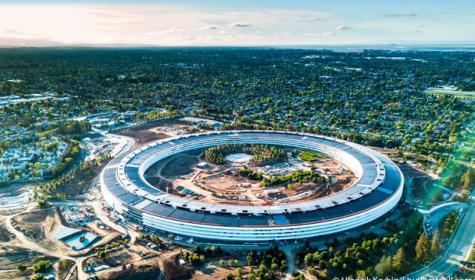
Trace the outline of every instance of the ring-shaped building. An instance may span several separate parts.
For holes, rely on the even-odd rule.
[[[329,137],[300,133],[276,131],[223,131],[186,135],[152,142],[124,156],[116,158],[105,167],[101,175],[101,191],[106,202],[128,222],[138,225],[148,231],[181,235],[203,240],[220,241],[238,243],[257,243],[278,240],[293,240],[310,238],[346,231],[366,224],[384,215],[396,207],[403,194],[404,177],[398,167],[390,160],[378,152],[357,144]],[[331,195],[310,200],[269,206],[247,206],[227,204],[209,203],[170,194],[156,188],[145,180],[144,172],[155,163],[176,154],[188,151],[206,148],[225,144],[262,144],[282,146],[321,152],[340,162],[354,173],[357,178],[355,183],[341,191]]]

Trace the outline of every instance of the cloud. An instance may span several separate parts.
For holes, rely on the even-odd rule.
[[[8,29],[3,32],[6,34],[21,35],[27,35],[23,32],[12,29]]]
[[[213,25],[211,26],[204,26],[196,29],[199,30],[217,30],[218,28],[219,27]]]
[[[336,34],[332,32],[325,32],[323,33],[318,32],[314,33],[305,33],[302,35],[309,37],[328,37],[335,36]]]
[[[164,30],[158,33],[161,33],[159,34],[175,33],[181,33],[185,31],[184,29],[173,28],[171,29]]]
[[[341,25],[340,25],[336,27],[336,29],[342,31],[354,29],[352,27]]]
[[[380,12],[374,17],[374,11],[366,10],[348,16],[344,13],[338,14],[316,8],[261,8],[247,9],[219,7],[197,7],[193,5],[159,4],[52,4],[0,4],[0,44],[40,45],[51,44],[76,45],[109,45],[113,44],[134,45],[227,45],[332,44],[403,42],[418,41],[422,42],[443,41],[457,42],[470,40],[469,34],[475,34],[475,19],[471,10],[455,15],[448,15],[437,16],[437,21],[422,21],[436,16],[431,10],[417,15],[411,10],[389,10]],[[275,36],[278,33],[291,35]],[[424,31],[416,35],[418,29]]]
[[[419,15],[416,13],[395,13],[391,14],[385,14],[384,17],[393,18],[407,18],[416,17]]]
[[[232,25],[237,28],[245,28],[250,27],[253,25],[240,23],[236,23]]]
[[[7,35],[8,35],[8,37],[12,36],[17,37],[34,38],[42,38],[45,37],[38,34],[30,33],[26,33],[18,30],[12,29],[5,29],[3,33]]]
[[[297,22],[308,23],[312,23],[319,22],[323,20],[325,20],[320,17],[314,16],[309,16],[307,17],[298,18],[297,21]]]
[[[31,38],[20,38],[4,37],[0,37],[0,46],[3,47],[27,47],[31,46],[44,47],[58,46],[65,45],[60,42],[47,38],[39,38],[35,39]]]

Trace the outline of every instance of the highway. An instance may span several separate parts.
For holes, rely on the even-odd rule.
[[[453,273],[457,271],[461,261],[466,260],[471,251],[472,245],[475,240],[475,202],[472,198],[466,212],[461,219],[455,233],[454,233],[447,246],[445,252],[434,261],[427,266],[406,276],[411,279],[420,278],[430,279],[446,277],[447,278],[453,275]],[[471,193],[473,197],[475,191]]]

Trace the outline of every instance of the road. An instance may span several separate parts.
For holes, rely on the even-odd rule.
[[[459,211],[468,208],[468,204],[464,203],[456,202],[446,203],[433,207],[429,210],[418,210],[424,217],[424,221],[423,225],[425,234],[429,236],[433,235],[433,230],[438,228],[442,219],[446,217],[452,210]]]
[[[444,253],[433,262],[422,269],[421,269],[406,276],[409,278],[433,278],[448,277],[453,275],[453,273],[457,271],[461,261],[466,260],[470,253],[472,248],[472,245],[475,240],[475,201],[470,201],[466,212],[462,218],[455,232],[449,242]],[[471,193],[473,197],[475,191]]]

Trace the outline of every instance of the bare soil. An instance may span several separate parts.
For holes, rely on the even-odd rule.
[[[194,271],[191,279],[196,280],[203,280],[214,279],[218,280],[225,279],[226,275],[230,273],[236,276],[236,272],[239,267],[222,267],[215,264],[215,262],[208,262],[202,267]],[[242,270],[242,274],[244,278],[249,272],[249,267],[245,266],[239,268],[243,269]],[[275,279],[279,279],[278,277]]]
[[[169,135],[162,133],[156,133],[148,130],[130,131],[127,129],[119,133],[122,135],[134,138],[136,142],[136,145],[141,145],[150,142],[170,137]]]
[[[4,225],[0,225],[0,242],[9,242],[13,237],[11,233],[7,231]]]
[[[268,205],[310,200],[329,195],[342,190],[355,183],[357,177],[346,167],[340,168],[340,163],[328,158],[322,158],[310,163],[305,163],[308,167],[312,166],[321,170],[326,176],[335,178],[330,185],[313,183],[293,184],[290,190],[285,184],[261,188],[258,181],[236,175],[237,168],[231,164],[217,165],[209,164],[208,169],[201,169],[194,166],[198,161],[197,152],[193,151],[195,155],[184,153],[173,158],[156,163],[149,172],[156,175],[147,180],[164,191],[164,181],[171,181],[174,188],[170,188],[170,193],[184,197],[194,196],[196,200],[214,203],[245,205]],[[177,187],[184,187],[195,194],[181,194]],[[170,183],[166,182],[166,186],[170,187]]]
[[[77,274],[77,268],[76,266],[73,270],[72,268],[75,263],[73,261],[64,259],[63,262],[65,265],[66,266],[61,266],[59,261],[56,265],[55,263],[55,268],[57,272],[57,278],[60,279],[72,279],[70,278],[65,278],[67,277],[71,277],[72,274]],[[76,278],[71,278],[74,279]]]
[[[155,129],[158,126],[168,126],[173,124],[177,121],[173,120],[161,120],[152,122],[142,125],[134,127],[124,129],[118,132],[118,134],[134,138],[136,142],[136,146],[140,146],[144,144],[149,142],[166,138],[170,137],[171,135]]]
[[[67,199],[74,199],[83,194],[87,192],[91,186],[95,184],[97,176],[109,161],[110,160],[106,160],[100,165],[92,168],[82,172],[76,175],[74,179],[59,187],[54,191],[57,193],[64,193]]]
[[[41,209],[21,214],[15,217],[12,221],[16,224],[15,227],[23,233],[27,237],[37,243],[41,246],[48,249],[53,250],[58,250],[63,252],[67,252],[68,248],[52,237],[52,232],[57,224],[59,224],[59,218],[56,214],[55,209]]]
[[[162,253],[150,250],[141,246],[133,246],[132,248],[126,249],[122,249],[113,253],[104,260],[99,259],[94,257],[87,260],[87,263],[95,262],[97,266],[107,262],[112,263],[112,261],[121,263],[121,264],[109,269],[101,272],[97,275],[102,279],[148,279],[157,279],[157,276],[165,270],[173,275],[178,276],[182,274],[188,274],[186,268],[179,267],[175,270],[168,264],[175,264],[175,260],[179,250],[175,248],[170,251],[166,251]],[[132,268],[123,269],[122,264],[133,264]],[[141,251],[142,254],[147,254],[148,258],[144,258],[138,255]],[[173,279],[180,279],[178,278],[170,278]],[[131,254],[128,257],[127,254]]]
[[[37,261],[41,259],[48,259],[52,261],[57,260],[51,257],[44,256],[37,252],[18,247],[13,247],[7,246],[9,247],[0,247],[0,273],[5,270],[15,270],[18,265],[22,264],[28,267],[30,267]],[[0,277],[0,279],[8,279],[4,278]]]

